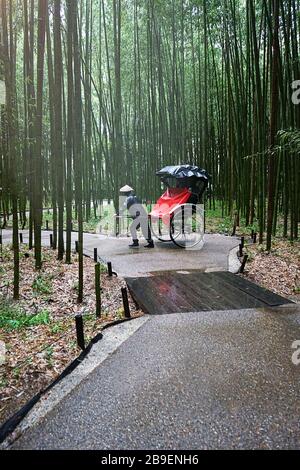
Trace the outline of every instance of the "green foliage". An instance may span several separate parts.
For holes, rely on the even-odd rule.
[[[106,265],[102,264],[100,264],[100,270],[101,274],[106,274],[108,273],[108,269]]]
[[[45,55],[44,84],[24,66],[30,59],[25,44],[30,40],[37,46],[40,20],[31,32],[29,17],[37,18],[37,2],[29,2],[34,10],[25,13],[26,2],[5,2],[7,25],[3,32],[15,53],[12,58],[14,70],[12,88],[18,97],[15,113],[18,147],[10,149],[11,140],[4,136],[0,186],[5,189],[0,197],[11,212],[11,203],[4,177],[10,183],[13,161],[18,162],[19,171],[15,171],[17,195],[24,209],[29,208],[29,188],[34,188],[33,195],[40,193],[45,195],[36,201],[39,206],[43,198],[48,206],[55,200],[61,211],[75,202],[78,210],[72,212],[73,230],[80,230],[83,217],[83,231],[94,232],[100,223],[104,232],[110,233],[110,208],[104,207],[104,218],[100,219],[100,210],[95,216],[91,203],[99,204],[102,199],[115,199],[120,186],[127,182],[133,186],[141,198],[156,201],[161,186],[155,174],[159,166],[189,162],[205,166],[213,177],[208,197],[224,199],[230,215],[211,214],[212,231],[231,234],[233,208],[238,205],[240,215],[245,216],[251,206],[259,222],[250,227],[240,227],[246,233],[254,229],[262,235],[266,228],[266,213],[268,186],[271,175],[276,177],[274,217],[267,216],[275,224],[284,212],[286,217],[284,233],[293,239],[298,237],[299,203],[299,161],[294,153],[300,150],[299,117],[292,100],[291,76],[298,59],[294,52],[299,50],[298,20],[298,0],[280,2],[280,26],[273,31],[277,14],[271,2],[200,0],[187,1],[181,0],[126,0],[119,2],[96,0],[81,2],[61,2],[61,19],[53,16],[52,9],[45,11],[49,25],[49,35],[55,44],[63,43],[65,53],[70,41],[71,61],[64,52],[60,67],[67,70],[60,90],[55,89],[60,83],[57,65],[60,61],[57,47],[55,56],[48,40]],[[36,158],[29,172],[25,161],[36,136],[31,135],[36,120],[35,110],[31,110],[31,98],[39,89],[43,89],[42,103],[42,158]],[[272,82],[272,41],[275,33],[279,35],[280,72],[278,76],[279,102],[271,104],[276,93],[270,93]],[[289,129],[278,133],[278,146],[270,148],[271,109],[277,109],[276,130]],[[77,145],[85,157],[66,173],[66,191],[61,191],[63,184],[63,168],[67,166],[69,156],[76,161]],[[62,106],[61,96],[69,102],[69,92],[75,97],[76,109],[72,111]],[[53,229],[53,212],[43,212],[43,229],[47,220],[49,229]],[[56,152],[65,133],[70,135],[71,149],[67,141],[64,152]],[[276,168],[271,174],[268,160],[273,154]],[[8,112],[8,127],[14,128],[14,119]],[[41,189],[34,186],[35,178],[41,179]],[[73,44],[77,35],[77,24],[80,34],[79,44]],[[76,21],[66,21],[71,11]],[[16,153],[16,158],[11,160],[9,149]],[[74,89],[69,91],[69,82],[75,82]],[[64,126],[59,125],[62,109]],[[65,129],[56,136],[59,126]],[[51,108],[55,119],[51,118]],[[74,111],[78,119],[73,119]]]
[[[37,293],[43,295],[51,295],[52,293],[52,287],[50,278],[46,276],[39,274],[34,281],[32,285],[32,289]]]
[[[95,315],[94,315],[91,313],[87,313],[83,315],[83,319],[84,323],[87,323],[95,320]]]
[[[53,346],[49,346],[45,351],[45,356],[49,367],[52,368],[53,366],[53,357],[54,351]]]
[[[2,378],[1,376],[0,381],[0,389],[6,387],[8,383],[8,380],[4,377]]]
[[[119,308],[116,313],[116,317],[118,320],[122,320],[124,318],[125,314],[124,310],[123,308]]]
[[[278,133],[278,137],[280,142],[283,147],[283,149],[287,149],[293,152],[300,152],[300,131],[298,130],[282,130]]]
[[[56,334],[60,333],[64,331],[64,328],[62,324],[57,323],[52,325],[50,330],[51,332],[51,334]]]
[[[15,367],[13,370],[13,376],[16,380],[17,379],[20,377],[21,369],[19,367]]]
[[[12,260],[12,254],[13,256],[12,250],[12,246],[10,245],[4,245],[2,248],[1,259],[2,257],[3,261],[8,261]]]
[[[44,310],[39,313],[35,315],[29,315],[24,312],[18,305],[13,303],[2,301],[0,307],[0,328],[3,328],[7,330],[18,330],[30,327],[49,324],[50,320],[50,315],[48,311]]]
[[[100,223],[102,219],[100,216],[95,218],[93,213],[93,216],[90,217],[83,222],[83,228],[84,232],[92,233],[96,233],[96,229],[97,227]],[[48,222],[48,226],[50,230],[53,229],[53,213],[51,212],[49,213],[45,212],[44,217],[44,226],[46,226],[46,221]],[[77,221],[75,212],[73,211],[72,217],[73,223],[73,229],[74,231],[78,231],[78,223]],[[67,226],[66,225],[66,210],[64,213],[64,229],[66,230]]]
[[[234,223],[235,215],[228,215],[222,214],[222,205],[220,201],[216,201],[215,205],[215,209],[206,209],[206,232],[225,234],[226,235],[231,235],[233,228]],[[257,233],[259,229],[258,221],[254,221],[253,224],[246,226],[246,220],[243,216],[240,219],[240,224],[236,231],[240,235],[251,235],[252,229]]]
[[[33,315],[29,320],[28,325],[31,326],[45,325],[49,324],[50,320],[50,315],[48,311],[47,310],[43,310],[43,311],[37,314],[38,315]]]

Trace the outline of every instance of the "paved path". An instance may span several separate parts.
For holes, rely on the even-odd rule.
[[[113,354],[109,357],[39,424],[25,433],[14,445],[13,449],[168,449],[172,450],[189,449],[274,449],[279,448],[300,449],[300,368],[292,364],[292,343],[299,338],[300,310],[297,306],[274,309],[197,313],[186,315],[169,315],[151,318]]]
[[[130,250],[128,247],[132,239],[114,239],[99,235],[84,234],[84,249],[85,253],[93,256],[94,248],[98,248],[98,255],[105,261],[111,261],[115,270],[122,276],[128,277],[147,276],[149,272],[173,270],[198,269],[205,271],[228,271],[228,257],[231,250],[239,245],[240,241],[234,237],[233,238],[220,235],[206,235],[204,248],[200,251],[186,251],[176,247],[172,244],[157,243],[154,250],[147,251],[141,242],[141,248],[137,250]],[[50,232],[42,232],[42,242],[45,246],[49,246],[50,242]],[[3,234],[4,243],[11,242],[11,231],[4,229]],[[24,243],[28,242],[28,232],[23,230]],[[78,237],[77,233],[73,233],[72,237],[73,247]]]
[[[85,361],[81,366],[81,371],[92,371],[73,388],[69,387],[72,377],[58,385],[59,391],[68,390],[67,394],[60,402],[48,400],[48,414],[25,432],[12,447],[16,449],[196,449],[300,448],[300,368],[292,364],[292,344],[300,338],[300,307],[295,305],[276,308],[180,314],[146,317],[141,327],[117,344],[100,365],[91,367]],[[99,236],[85,235],[85,251],[91,253],[96,246],[102,258],[112,261],[116,270],[124,276],[141,276],[153,271],[200,269],[204,271],[228,270],[228,253],[237,243],[237,239],[215,236],[207,236],[205,248],[200,252],[184,252],[167,245],[159,245],[152,252],[128,252],[128,240],[112,241]],[[93,358],[103,355],[105,339],[94,346]],[[104,334],[120,337],[119,331],[125,326],[118,326]],[[49,233],[43,233],[44,243],[48,245]],[[5,242],[9,241],[10,234],[5,232]]]

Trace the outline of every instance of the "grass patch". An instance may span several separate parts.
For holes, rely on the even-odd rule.
[[[18,306],[12,303],[6,302],[2,302],[0,306],[0,328],[7,330],[19,330],[30,327],[41,325],[46,325],[50,323],[50,315],[48,311],[44,310],[39,313],[35,315],[28,315]]]
[[[102,206],[101,211],[99,206],[97,210],[96,217],[93,209],[91,211],[91,216],[87,221],[86,217],[83,222],[83,228],[84,232],[92,233],[96,233],[98,226],[102,224],[103,228],[106,224],[106,218],[109,218],[112,222],[108,225],[107,230],[112,230],[113,226],[113,218],[115,211],[113,204],[106,206]],[[43,221],[42,228],[44,229],[49,228],[49,230],[53,230],[53,214],[52,210],[43,210]],[[72,214],[72,221],[74,231],[78,231],[78,224],[76,212],[73,209]],[[6,228],[12,228],[12,217],[7,222]],[[66,230],[66,211],[64,211],[64,230]],[[29,217],[27,217],[26,224],[24,230],[29,230],[28,229]],[[19,220],[19,229],[23,230],[21,222]]]
[[[108,269],[107,265],[101,263],[100,268],[101,275],[102,274],[106,274],[108,273]]]
[[[0,389],[6,387],[8,383],[7,379],[5,378],[0,378]]]
[[[32,285],[32,289],[37,293],[43,295],[51,295],[52,293],[52,289],[51,280],[47,277],[39,274],[34,281]]]
[[[51,334],[58,334],[64,332],[65,328],[63,324],[56,323],[55,325],[54,323],[50,330]]]
[[[118,320],[120,320],[124,319],[125,313],[124,308],[119,308],[116,313],[116,316]]]
[[[95,218],[94,213],[89,220],[84,220],[83,224],[83,228],[84,232],[95,233],[96,233],[96,229],[97,227],[100,223],[103,218],[104,214],[102,211],[102,218],[100,215]],[[43,215],[43,226],[46,227],[46,223],[48,222],[48,226],[50,230],[53,229],[53,212],[52,214],[51,210],[49,214],[46,210]],[[78,224],[74,210],[72,215],[73,223],[72,221],[73,226],[73,230],[76,231],[78,230]],[[66,231],[66,217],[64,213],[64,228]],[[114,212],[113,209],[112,212]]]
[[[206,231],[212,233],[218,233],[227,235],[231,235],[233,230],[234,223],[235,217],[235,211],[230,215],[226,214],[226,210],[222,211],[222,206],[221,202],[217,201],[215,205],[215,209],[209,209],[209,204],[207,204],[206,211]],[[252,225],[246,226],[246,219],[241,216],[239,228],[237,228],[237,232],[242,235],[251,235],[252,230],[258,234],[259,228],[259,224],[256,219]]]

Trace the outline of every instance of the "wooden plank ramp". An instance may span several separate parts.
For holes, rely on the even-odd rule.
[[[224,272],[206,273],[194,271],[186,274],[175,272],[169,272],[145,278],[127,278],[126,282],[133,297],[137,303],[146,313],[154,315],[208,311],[236,310],[254,308],[273,307],[291,303],[292,302],[243,278],[228,272]]]

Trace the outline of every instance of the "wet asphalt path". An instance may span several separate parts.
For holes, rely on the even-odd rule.
[[[300,448],[300,368],[292,364],[292,343],[300,338],[300,306],[285,306],[278,309],[252,310],[167,315],[151,318],[98,367],[38,424],[29,430],[14,444],[13,449],[205,449]],[[85,253],[91,255],[96,246],[102,259],[113,261],[114,269],[124,276],[139,276],[149,272],[170,270],[201,269],[205,271],[228,270],[228,252],[238,244],[237,240],[216,235],[207,236],[205,248],[200,252],[192,253],[179,250],[170,245],[158,245],[150,253],[142,248],[136,252],[128,251],[128,240],[111,240],[95,235],[85,235]],[[49,232],[43,232],[43,244],[49,245]],[[10,242],[11,232],[4,231],[4,242]],[[73,244],[78,234],[73,233]]]
[[[160,449],[171,450],[190,449],[300,449],[300,367],[292,365],[292,343],[300,337],[300,306],[287,306],[276,309],[180,314],[152,317],[112,355],[107,359],[39,424],[25,433],[14,445],[13,449]]]
[[[89,256],[94,257],[94,248],[98,248],[98,256],[105,262],[111,261],[114,269],[120,276],[129,277],[147,276],[149,272],[154,272],[172,270],[191,270],[193,269],[207,271],[227,271],[229,263],[228,258],[230,251],[241,242],[235,237],[228,237],[220,235],[206,235],[204,248],[199,251],[186,251],[176,247],[171,243],[166,243],[157,242],[154,250],[148,250],[144,248],[145,242],[141,241],[141,247],[136,250],[130,250],[128,246],[131,242],[131,238],[119,239],[106,237],[102,235],[84,234],[84,253]],[[42,231],[42,244],[45,246],[50,246],[50,232]],[[12,232],[9,230],[3,230],[3,239],[4,243],[10,243],[12,238]],[[72,242],[73,248],[75,251],[75,243],[78,239],[78,234],[74,232],[72,235]],[[24,242],[28,242],[28,231],[22,231]]]

